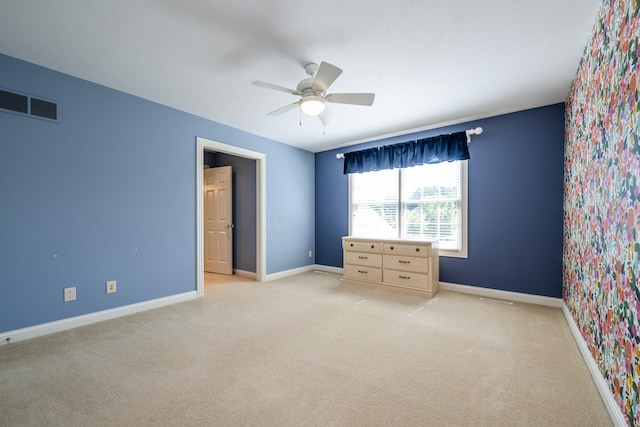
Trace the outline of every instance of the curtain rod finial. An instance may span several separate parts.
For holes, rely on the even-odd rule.
[[[482,134],[483,130],[483,128],[481,127],[475,127],[477,128],[467,130],[465,131],[467,139],[467,143],[470,143],[471,141],[471,135],[477,135]]]

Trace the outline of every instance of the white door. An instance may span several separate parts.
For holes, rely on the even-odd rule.
[[[204,169],[204,172],[204,271],[209,272],[233,275],[232,243],[233,239],[232,208],[232,170],[231,166]]]

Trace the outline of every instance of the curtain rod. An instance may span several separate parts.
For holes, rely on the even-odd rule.
[[[477,127],[473,129],[466,130],[467,142],[470,143],[471,141],[471,135],[477,135],[482,134],[483,130],[483,128],[481,127]],[[344,158],[344,153],[336,153],[336,158],[341,159],[339,158]]]

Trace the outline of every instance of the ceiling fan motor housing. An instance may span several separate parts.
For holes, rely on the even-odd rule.
[[[319,95],[319,93],[314,90],[313,85],[314,78],[308,78],[300,81],[297,86],[297,91],[301,93],[303,97],[308,96],[315,95]]]

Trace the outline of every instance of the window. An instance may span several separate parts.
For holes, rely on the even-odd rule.
[[[467,160],[423,165],[407,168],[376,171],[349,175],[350,195],[350,235],[361,237],[395,238],[429,240],[438,240],[441,256],[467,257]]]

